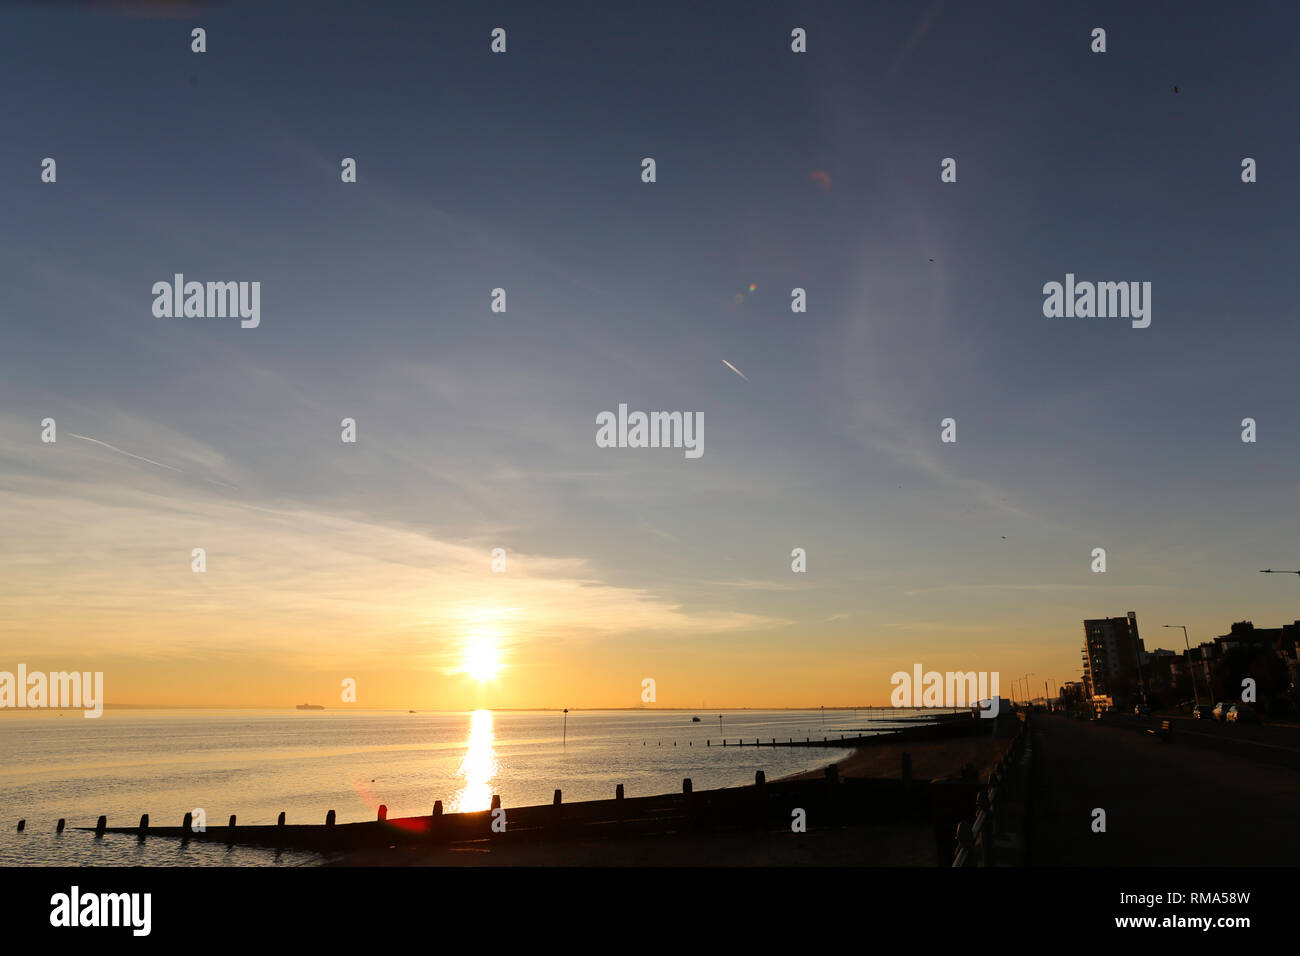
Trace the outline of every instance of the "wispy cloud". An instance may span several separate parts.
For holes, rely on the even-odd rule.
[[[907,596],[944,592],[980,591],[985,590],[1055,593],[1071,591],[1127,591],[1134,590],[1149,591],[1172,590],[1172,586],[1147,584],[1127,585],[1104,584],[1090,585],[1045,584],[954,584],[905,590],[901,593]]]

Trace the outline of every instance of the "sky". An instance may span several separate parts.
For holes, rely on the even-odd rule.
[[[1029,682],[1078,680],[1083,619],[1135,612],[1148,648],[1215,637],[1245,618],[1269,627],[1300,618],[1300,581],[1258,569],[1300,569],[1294,490],[1300,435],[1295,409],[1297,191],[1285,165],[1300,156],[1292,92],[1295,10],[1282,3],[1146,5],[898,4],[384,4],[380,14],[341,4],[9,5],[0,12],[5,227],[0,237],[0,670],[103,670],[107,705],[339,706],[342,680],[356,680],[358,708],[638,707],[648,677],[661,708],[886,704],[895,670],[983,670]],[[619,407],[703,414],[703,451],[598,447],[596,416]],[[1044,316],[1044,285],[1081,280],[1151,282],[1151,322]],[[154,283],[188,280],[260,282],[260,321],[154,315]],[[506,53],[490,52],[492,28],[506,30]],[[1258,181],[1242,183],[1242,158],[1256,159]],[[192,28],[206,29],[206,53],[191,52]],[[807,53],[791,52],[793,28],[806,29]],[[343,158],[356,159],[356,183],[340,180]],[[56,159],[57,181],[41,182],[43,158]],[[342,419],[356,420],[356,443],[341,441]],[[792,312],[792,289],[806,290],[807,312]]]

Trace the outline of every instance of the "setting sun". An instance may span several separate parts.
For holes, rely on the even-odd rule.
[[[496,678],[500,670],[500,656],[494,637],[489,634],[480,634],[471,638],[465,650],[463,665],[464,672],[479,681],[488,681]]]
[[[498,608],[473,608],[461,613],[464,623],[461,659],[454,672],[466,674],[480,682],[490,681],[497,678],[502,668],[502,645],[505,634],[500,622],[511,614],[509,610]]]

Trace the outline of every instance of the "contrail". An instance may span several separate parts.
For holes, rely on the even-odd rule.
[[[180,473],[186,473],[181,469],[134,454],[102,441],[85,436],[70,433],[73,437],[95,443],[126,456],[138,460],[142,461]]]
[[[751,381],[737,368],[728,361],[724,359],[722,363],[729,368],[747,382]]]
[[[182,474],[189,474],[182,469],[138,455],[129,452],[97,439],[73,433],[68,433],[73,437],[100,445],[125,456]],[[223,487],[238,490],[237,486],[230,485],[213,479],[201,478],[201,480]]]

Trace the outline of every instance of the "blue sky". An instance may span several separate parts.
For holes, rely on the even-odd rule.
[[[347,12],[347,6],[214,5],[174,17],[27,5],[0,12],[0,76],[11,95],[0,165],[6,196],[0,458],[7,655],[102,656],[139,701],[159,682],[190,681],[192,700],[262,700],[297,672],[322,682],[355,669],[408,700],[405,671],[424,672],[435,701],[545,704],[550,698],[630,706],[644,672],[664,672],[662,703],[795,704],[884,701],[890,672],[913,664],[1076,677],[1081,618],[1137,611],[1147,645],[1166,644],[1158,623],[1186,623],[1204,641],[1243,617],[1271,626],[1300,617],[1298,583],[1256,569],[1300,567],[1293,507],[1296,199],[1287,166],[1299,152],[1289,81],[1296,14],[1284,5],[1076,5],[1052,12],[1003,3],[664,5],[386,5],[383,17]],[[151,286],[178,271],[190,279],[261,281],[262,323],[153,317]],[[705,454],[595,447],[595,415],[619,407],[704,412]],[[1153,283],[1152,323],[1043,317],[1041,287],[1065,277]],[[468,621],[496,642],[515,685],[469,688],[455,669]],[[266,682],[230,698],[213,681],[252,669]],[[67,435],[85,435],[181,470],[160,469]],[[509,585],[486,570],[492,547],[512,555]],[[194,546],[210,550],[201,595],[188,564]],[[59,443],[38,442],[42,417],[59,421]],[[338,441],[343,416],[358,420],[357,445]],[[807,548],[808,574],[790,573],[791,548]],[[358,183],[339,182],[341,158],[357,158]],[[792,27],[808,30],[808,54],[790,53]],[[508,53],[488,53],[494,26],[507,29]],[[190,53],[191,27],[206,28],[208,53]],[[939,421],[957,419],[957,444],[940,444]],[[39,182],[44,156],[58,160],[58,183]],[[807,289],[808,313],[790,312],[791,288]],[[1090,572],[1092,548],[1107,548],[1108,573]],[[957,159],[957,183],[939,182],[942,158]],[[1245,156],[1258,160],[1259,182],[1240,182]],[[507,313],[488,310],[494,287],[507,289]],[[1258,421],[1258,443],[1239,440],[1245,416]],[[657,183],[639,181],[645,156],[657,159]],[[1096,26],[1107,29],[1107,53],[1089,52]]]

